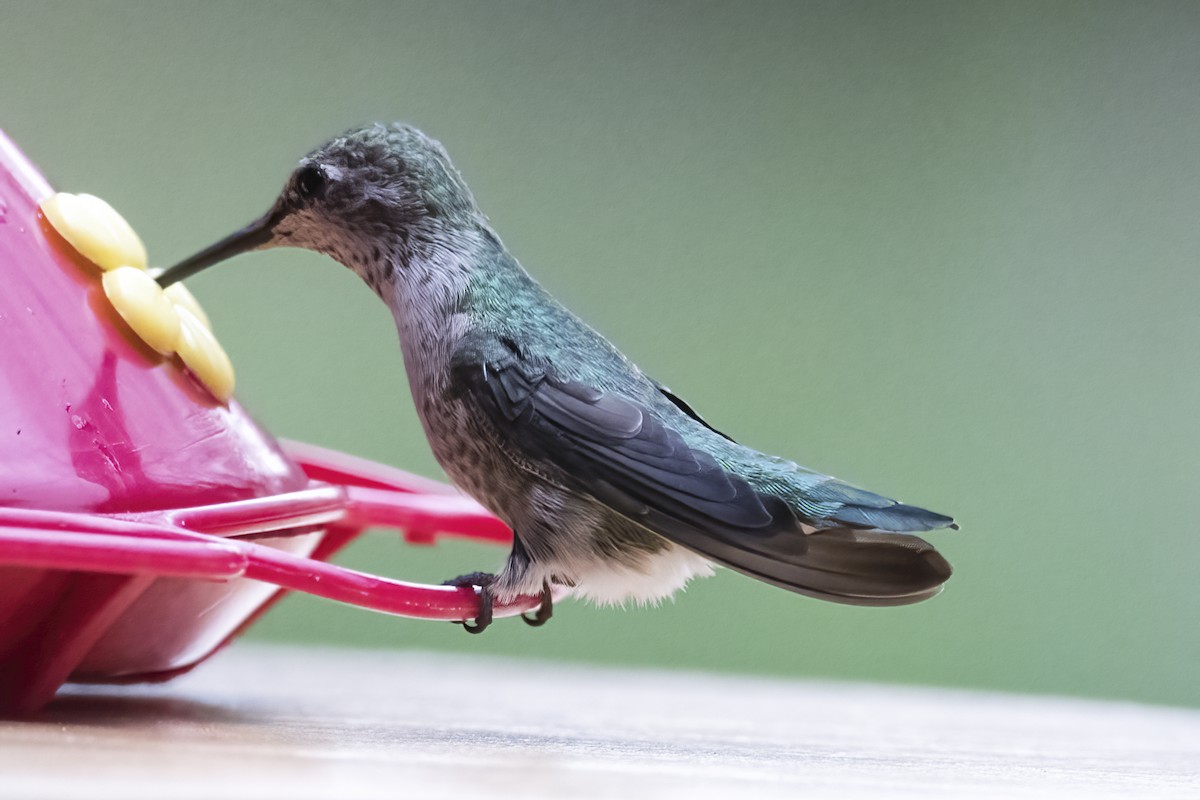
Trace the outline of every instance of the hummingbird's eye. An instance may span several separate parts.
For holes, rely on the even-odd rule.
[[[309,199],[320,196],[326,187],[327,179],[323,168],[317,165],[307,165],[298,172],[296,180],[296,187],[302,198]]]

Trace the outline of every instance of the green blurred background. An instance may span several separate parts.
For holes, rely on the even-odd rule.
[[[1200,503],[1200,314],[1200,226],[1200,6],[1193,3],[377,3],[37,3],[0,6],[0,123],[61,188],[105,196],[137,227],[159,264],[184,256],[263,212],[298,158],[327,137],[364,120],[410,120],[444,142],[510,248],[553,292],[735,438],[871,488],[957,516],[964,529],[935,537],[958,571],[940,598],[911,608],[862,609],[820,604],[724,572],[658,609],[597,610],[571,602],[541,631],[511,622],[475,638],[450,625],[392,619],[311,599],[291,598],[259,624],[252,638],[530,656],[567,660],[982,687],[1200,704],[1197,580]],[[302,251],[249,255],[192,281],[239,369],[239,397],[272,431],[438,476],[413,412],[390,315],[346,269]],[[403,578],[429,580],[500,565],[499,549],[455,544],[417,550],[380,531],[345,552],[342,563]]]

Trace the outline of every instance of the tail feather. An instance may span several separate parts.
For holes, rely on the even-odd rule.
[[[912,604],[935,596],[952,573],[951,566],[930,543],[914,535],[848,528],[828,528],[805,534],[798,530],[785,530],[763,537],[740,534],[722,536],[683,526],[670,529],[669,538],[731,569],[793,592],[829,601],[862,606],[892,606]]]
[[[824,600],[860,606],[894,606],[915,603],[935,596],[952,573],[951,565],[927,542],[915,536],[847,529],[831,529],[791,539],[787,546],[765,552],[774,548],[719,548],[706,554],[732,569],[788,590]],[[796,538],[802,539],[804,546],[797,548]]]

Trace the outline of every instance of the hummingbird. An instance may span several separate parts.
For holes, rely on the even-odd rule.
[[[452,482],[507,523],[513,532],[513,546],[500,572],[463,575],[447,584],[478,587],[480,611],[461,625],[475,634],[490,626],[494,601],[539,594],[541,607],[524,621],[539,626],[551,617],[556,589],[602,604],[657,602],[719,565],[805,596],[863,606],[901,606],[934,597],[951,574],[950,564],[918,533],[957,526],[951,517],[887,498],[738,443],[705,421],[686,401],[643,372],[611,343],[550,295],[506,249],[441,144],[410,125],[378,123],[346,131],[301,159],[271,209],[256,221],[161,273],[163,287],[242,252],[277,247],[300,247],[328,255],[356,273],[387,306],[395,319],[409,385],[422,427],[436,458]]]

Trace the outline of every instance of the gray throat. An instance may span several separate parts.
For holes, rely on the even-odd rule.
[[[391,311],[397,327],[410,387],[423,421],[425,404],[442,394],[448,386],[450,358],[458,344],[470,328],[471,319],[464,307],[473,271],[474,254],[454,248],[432,247],[419,254],[403,253],[394,257],[390,279],[379,293]]]

